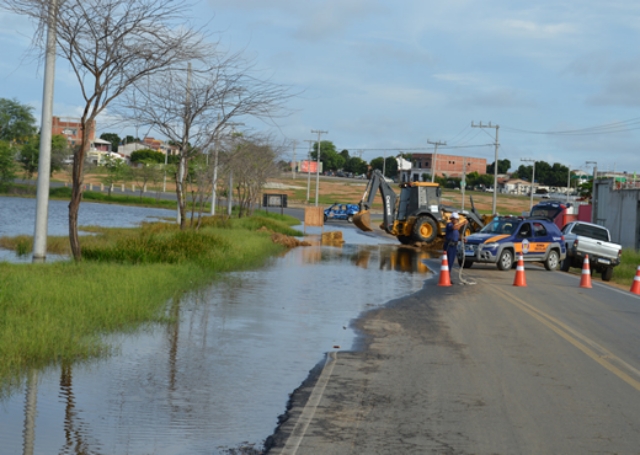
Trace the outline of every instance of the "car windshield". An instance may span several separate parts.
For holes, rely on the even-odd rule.
[[[480,232],[484,233],[495,234],[512,234],[519,223],[519,220],[503,219],[496,219],[491,222],[482,228]]]

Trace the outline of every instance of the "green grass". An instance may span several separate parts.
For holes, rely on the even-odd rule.
[[[0,263],[0,395],[20,383],[27,369],[91,358],[110,353],[110,347],[103,342],[103,334],[133,330],[142,324],[168,322],[167,303],[173,298],[212,281],[222,272],[258,267],[270,257],[283,251],[284,247],[271,242],[271,232],[300,234],[289,227],[298,220],[278,215],[261,214],[253,218],[231,219],[224,217],[207,217],[207,223],[198,231],[181,231],[172,223],[146,223],[138,228],[129,229],[85,228],[95,234],[82,238],[84,260],[78,263],[22,264]],[[22,252],[32,249],[27,236],[2,240],[7,244],[11,239]]]
[[[620,265],[614,268],[614,272],[612,280],[613,282],[631,287],[633,280],[636,274],[637,268],[640,264],[640,253],[632,249],[623,249],[621,261]]]

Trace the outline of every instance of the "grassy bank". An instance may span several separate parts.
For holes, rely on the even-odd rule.
[[[242,219],[210,218],[200,231],[180,232],[173,224],[161,223],[146,224],[136,229],[111,229],[91,228],[96,235],[83,237],[85,261],[78,263],[22,264],[0,263],[0,385],[0,391],[18,383],[26,369],[90,358],[109,353],[109,347],[102,342],[102,334],[131,330],[143,323],[167,322],[166,305],[170,299],[212,281],[221,272],[256,267],[285,248],[272,241],[272,233],[300,234],[289,227],[298,221],[276,215],[263,215]],[[5,243],[15,242],[30,252],[30,244],[24,239],[4,239]]]

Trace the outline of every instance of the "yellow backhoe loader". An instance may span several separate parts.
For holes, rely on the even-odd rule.
[[[364,231],[372,231],[370,209],[379,190],[383,201],[383,221],[380,227],[386,232],[397,237],[402,244],[411,244],[417,242],[431,244],[444,237],[446,225],[456,208],[441,205],[441,197],[442,191],[438,183],[418,182],[408,182],[400,184],[401,190],[399,199],[379,170],[373,170],[363,197],[359,204],[360,210],[354,217],[353,222],[357,227]],[[477,214],[471,197],[472,210],[459,212],[461,219],[468,221],[462,234],[465,236],[480,230],[494,216]]]

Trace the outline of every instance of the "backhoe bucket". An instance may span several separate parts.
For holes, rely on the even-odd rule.
[[[363,210],[354,215],[353,220],[353,224],[363,231],[374,231],[371,227],[371,218],[369,210]]]

